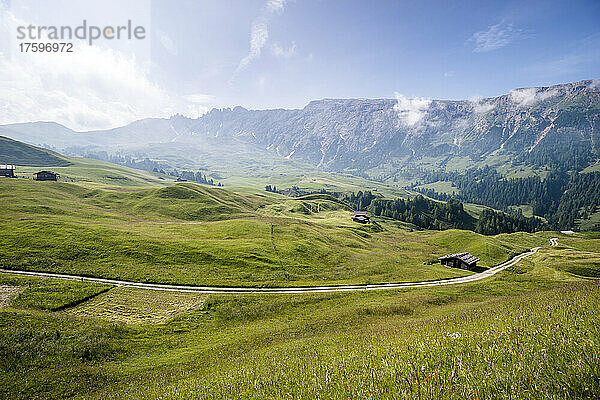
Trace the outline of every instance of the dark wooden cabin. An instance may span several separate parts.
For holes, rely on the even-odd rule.
[[[461,253],[452,254],[441,257],[438,259],[442,265],[469,270],[473,270],[477,268],[476,263],[481,260],[467,252]]]
[[[34,179],[38,181],[57,181],[59,176],[60,175],[51,171],[41,171],[34,174],[35,175]]]
[[[7,177],[12,178],[16,175],[14,175],[15,167],[14,165],[6,165],[2,164],[1,166],[0,164],[0,177]]]
[[[366,223],[370,222],[370,218],[367,216],[367,212],[365,211],[355,211],[352,220],[356,222],[362,223]]]

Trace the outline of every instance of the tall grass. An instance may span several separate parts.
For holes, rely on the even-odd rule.
[[[152,393],[162,398],[306,398],[409,398],[420,399],[489,398],[598,398],[600,393],[600,317],[596,310],[599,304],[600,288],[597,284],[581,284],[507,299],[451,315],[406,323],[393,316],[372,321],[366,332],[329,335],[291,341],[257,352],[252,351],[210,372],[176,382],[167,388],[154,387]]]

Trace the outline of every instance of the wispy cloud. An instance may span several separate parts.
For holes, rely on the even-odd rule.
[[[396,91],[395,95],[397,102],[394,108],[402,122],[408,127],[412,127],[420,123],[424,118],[431,103],[431,99],[421,98],[408,98]]]
[[[266,3],[265,7],[267,11],[272,12],[279,12],[283,11],[286,1],[287,0],[270,0]]]
[[[156,32],[156,36],[161,44],[169,53],[173,55],[177,55],[178,51],[176,46],[174,42],[167,33],[161,30],[157,30]]]
[[[477,96],[473,97],[469,100],[473,108],[473,111],[477,114],[484,114],[492,110],[496,107],[494,103],[487,100],[480,96]]]
[[[291,46],[287,48],[282,47],[279,43],[274,43],[271,47],[271,51],[274,56],[288,59],[289,58],[293,57],[296,53],[296,43],[292,42]]]
[[[512,90],[509,94],[510,99],[516,106],[521,107],[530,106],[539,102],[546,100],[559,94],[558,90],[551,88],[547,89],[529,88],[525,88],[523,89],[518,89]]]
[[[528,37],[528,35],[524,30],[513,27],[513,24],[503,21],[497,24],[489,26],[488,29],[476,32],[472,35],[469,41],[475,44],[473,51],[476,52],[486,52],[498,49],[504,47],[517,40]]]
[[[260,56],[263,48],[267,42],[269,35],[268,24],[271,18],[275,15],[283,12],[287,0],[269,0],[264,5],[258,17],[252,21],[250,33],[250,49],[247,55],[243,57],[234,71],[229,82],[232,85],[239,74],[248,67],[248,65]]]
[[[151,77],[148,66],[143,65],[132,56],[114,49],[97,45],[91,46],[74,42],[75,51],[67,56],[60,53],[26,53],[14,52],[11,57],[0,53],[0,124],[31,121],[55,121],[76,130],[104,129],[123,125],[138,119],[149,117],[168,117],[178,112],[193,115],[198,112],[197,100],[203,99],[197,95],[188,99],[181,98],[158,84]],[[18,18],[8,11],[0,14],[0,25],[9,26],[13,32],[17,25],[28,25],[27,21]]]

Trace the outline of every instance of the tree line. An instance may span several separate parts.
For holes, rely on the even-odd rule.
[[[412,188],[429,197],[443,201],[453,198],[468,202],[485,205],[500,210],[509,211],[512,206],[527,205],[531,206],[533,214],[544,217],[548,222],[548,227],[552,229],[575,229],[578,220],[587,218],[600,208],[600,172],[583,173],[559,171],[549,172],[545,178],[538,177],[516,178],[505,178],[494,170],[489,168],[471,170],[466,173],[433,172],[428,175],[426,181],[430,183],[438,181],[451,181],[456,187],[458,192],[451,195],[439,193],[432,189],[426,189]]]
[[[318,191],[302,190],[298,188],[293,193],[297,195],[322,194],[328,194],[347,204],[353,209],[367,211],[374,215],[388,218],[409,223],[423,229],[441,230],[450,229],[460,229],[473,230],[482,234],[491,235],[521,231],[533,232],[545,228],[542,220],[538,218],[528,218],[519,213],[507,213],[486,209],[481,212],[479,217],[475,218],[466,211],[462,202],[451,198],[443,202],[430,199],[420,195],[413,198],[405,198],[386,199],[382,196],[368,191],[361,191],[348,193],[340,192],[331,192],[324,189]],[[275,187],[268,185],[271,190]]]
[[[182,171],[180,172],[175,169],[168,174],[177,177],[181,180],[183,180],[214,186],[220,186],[218,187],[224,186],[219,182],[215,182],[212,178],[208,178],[207,176],[203,174],[199,171],[195,172],[191,171]]]

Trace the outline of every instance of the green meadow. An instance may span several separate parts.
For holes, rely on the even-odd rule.
[[[161,188],[128,190],[92,189],[73,183],[15,180],[3,180],[0,198],[5,207],[0,222],[4,234],[0,236],[0,257],[4,268],[67,273],[144,282],[207,285],[270,286],[303,286],[415,281],[441,279],[465,275],[469,272],[436,265],[424,266],[424,262],[452,252],[469,251],[480,256],[482,266],[494,265],[530,248],[548,242],[541,235],[517,234],[489,237],[466,231],[418,231],[383,220],[365,226],[351,221],[352,212],[346,205],[328,196],[313,196],[295,199],[279,199],[260,194],[238,194],[225,189],[182,183]]]
[[[445,254],[466,251],[480,257],[482,267],[497,265],[535,246],[541,250],[491,278],[459,285],[392,290],[304,294],[239,295],[166,292],[0,273],[0,397],[13,399],[268,398],[401,398],[414,399],[489,398],[598,398],[600,394],[600,285],[600,234],[592,233],[561,234],[556,232],[522,233],[484,236],[466,230],[421,231],[412,226],[382,218],[364,226],[351,221],[352,211],[334,198],[323,195],[292,199],[256,190],[236,190],[173,182],[168,177],[81,160],[64,167],[62,182],[38,182],[28,179],[0,179],[0,229],[0,268],[54,272],[146,282],[248,287],[332,285],[437,280],[472,274],[466,271],[423,263]],[[558,246],[550,247],[551,237],[558,237]]]
[[[466,395],[476,398],[596,398],[600,393],[598,315],[600,288],[594,279],[567,270],[586,261],[577,254],[582,251],[600,255],[599,239],[569,238],[577,247],[562,245],[556,250],[546,246],[535,255],[487,280],[457,286],[369,292],[290,295],[209,295],[160,292],[129,288],[95,288],[79,282],[77,292],[83,302],[52,312],[36,299],[40,286],[48,285],[46,293],[58,304],[69,282],[23,278],[2,273],[0,287],[25,287],[0,313],[1,392],[7,398],[349,398],[456,398]],[[554,257],[566,253],[572,255],[557,268]],[[89,299],[89,291],[98,293]]]

